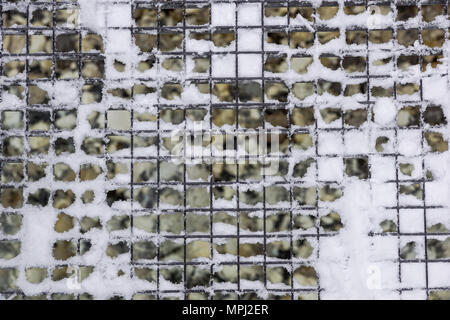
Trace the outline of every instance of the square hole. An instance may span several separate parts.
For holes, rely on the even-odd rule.
[[[443,4],[432,4],[428,5],[422,5],[422,17],[423,21],[427,22],[431,22],[436,19],[437,16],[444,15],[445,13],[445,8]]]
[[[264,9],[264,24],[267,25],[285,25],[287,22],[288,12],[288,8],[284,7],[280,4],[275,4],[273,5],[266,5]]]
[[[237,194],[236,188],[231,186],[226,186],[216,185],[213,187],[213,191],[212,206],[216,208],[235,208],[236,206]]]
[[[164,161],[160,161],[159,169],[160,171],[160,180],[163,181],[180,181],[180,182],[184,181],[184,175],[183,166],[184,165],[175,163]]]
[[[260,188],[254,187],[253,188],[249,189],[251,188],[245,189],[241,188],[239,192],[239,198],[240,204],[242,207],[253,208],[262,207],[263,205],[263,192]]]
[[[31,14],[31,18],[30,22],[33,27],[52,27],[53,23],[53,14],[50,10],[44,9],[35,9],[37,10],[33,10]]]
[[[57,26],[64,26],[73,27],[78,25],[79,15],[79,10],[76,8],[68,8],[66,9],[60,9],[56,10],[55,20]]]
[[[213,177],[213,181],[215,182],[226,181],[236,181],[237,169],[237,164],[233,163],[219,162],[214,162],[212,166]]]
[[[221,212],[214,212],[213,221],[213,233],[216,235],[227,235],[236,234],[237,232],[237,218],[235,214],[230,212],[231,213],[228,213],[223,211]]]
[[[50,112],[46,111],[28,111],[27,115],[28,121],[28,129],[32,131],[47,131],[50,129],[51,121],[51,117]]]
[[[158,10],[153,8],[138,7],[134,9],[133,14],[133,18],[135,22],[138,27],[157,27]]]
[[[68,139],[61,138],[57,138],[55,142],[55,154],[58,156],[62,154],[67,153],[68,154],[75,153],[75,148],[74,139],[72,138],[66,138]]]
[[[188,70],[190,70],[195,73],[198,73],[207,74],[209,70],[210,66],[210,59],[207,57],[197,57],[193,58],[188,58],[187,62]]]
[[[57,110],[55,113],[55,126],[57,129],[64,130],[71,130],[75,128],[77,124],[77,113],[76,109],[71,109],[73,110]]]
[[[406,182],[399,185],[399,203],[402,205],[412,206],[411,205],[419,206],[423,204],[423,200],[424,196],[423,187],[421,183],[410,182]]]
[[[99,52],[104,53],[104,47],[103,40],[102,36],[95,34],[89,33],[82,37],[82,52]]]
[[[227,288],[228,290],[229,287],[236,288],[238,279],[238,272],[237,265],[230,265],[226,264],[228,265],[215,265],[214,268],[214,285],[217,285],[220,289],[220,287]]]
[[[24,52],[26,48],[26,35],[18,34],[14,35],[8,34],[3,36],[3,50],[11,54],[19,54]]]
[[[290,217],[291,216],[289,212],[277,211],[273,211],[275,212],[269,213],[266,216],[266,232],[274,233],[279,232],[288,232],[291,230]]]
[[[76,79],[79,77],[78,66],[78,61],[74,60],[56,60],[56,77],[59,79]]]
[[[9,78],[18,77],[19,77],[23,78],[26,65],[25,61],[17,60],[13,60],[8,62],[6,60],[3,66],[3,75]]]
[[[10,182],[19,183],[24,180],[24,164],[21,162],[3,162],[1,166],[1,182],[6,184],[7,183],[12,183]]]
[[[2,150],[3,148],[3,156],[8,157],[15,157],[22,156],[24,153],[24,139],[23,137],[15,136],[10,136],[3,139]]]
[[[419,179],[423,176],[422,167],[422,161],[421,157],[399,157],[398,160],[399,176],[399,180],[415,179]]]
[[[274,186],[269,186],[265,187],[265,198],[266,206],[273,207],[289,207],[290,205],[290,193],[291,189],[289,186],[273,185]]]
[[[133,168],[133,182],[135,183],[139,183],[151,181],[157,181],[157,174],[158,176],[157,167],[157,162],[144,161],[142,162],[135,162]]]
[[[423,236],[402,236],[400,240],[400,258],[404,261],[410,261],[418,259],[424,259],[425,255],[425,241]]]
[[[77,34],[61,34],[56,36],[56,51],[59,52],[79,52],[79,35]]]
[[[86,104],[100,103],[102,101],[103,97],[103,84],[101,83],[95,83],[93,84],[83,85],[82,90],[81,100],[81,104],[85,105]]]
[[[131,136],[125,133],[123,134],[113,135],[109,135],[106,137],[107,143],[106,149],[107,153],[111,154],[117,152],[124,151],[128,153],[131,146]],[[103,140],[100,138],[98,138],[98,143],[102,143],[103,145]]]
[[[197,182],[205,182],[209,181],[210,171],[210,165],[205,163],[200,163],[196,164],[193,164],[187,165],[186,169],[187,179],[188,181]]]
[[[104,78],[105,72],[105,64],[103,59],[83,59],[82,64],[82,77],[85,78],[89,79],[94,78]]]
[[[4,27],[8,28],[11,27],[20,27],[20,26],[24,27],[26,24],[27,19],[26,14],[26,13],[18,11],[19,10],[5,10],[3,13],[3,23]]]
[[[44,136],[34,136],[28,138],[29,149],[29,155],[44,155],[48,154],[50,147],[50,137]]]
[[[208,214],[187,213],[186,216],[186,231],[188,234],[197,233],[209,233],[210,231],[210,218],[209,214]]]
[[[236,36],[235,32],[232,30],[218,30],[212,33],[212,41],[214,45],[213,50],[216,51],[223,51],[229,49],[235,48],[235,44]],[[200,39],[196,39],[199,40],[209,40],[209,35],[206,33],[198,34],[198,35],[202,35],[204,36]],[[200,42],[199,45],[201,44]]]
[[[180,32],[175,32],[173,33],[160,33],[159,36],[160,36],[159,49],[162,52],[169,52],[180,51],[182,48],[182,46],[184,38],[184,34]]]
[[[398,30],[396,39],[398,43],[399,44],[406,47],[410,47],[414,46],[415,42],[419,40],[419,33],[418,29],[407,29],[403,30]]]
[[[183,11],[182,9],[174,8],[162,8],[160,11],[159,22],[161,26],[176,26],[182,24],[183,20]]]
[[[23,112],[21,111],[4,111],[3,110],[1,119],[2,129],[7,130],[18,129],[22,129],[24,128],[23,117]]]
[[[204,25],[208,25],[210,22],[209,18],[210,16],[210,11],[208,7],[195,7],[193,8],[186,8],[186,23],[189,25],[193,25],[197,26]]]
[[[32,60],[29,66],[29,70],[28,77],[30,80],[39,79],[50,79],[52,75],[52,60],[48,59],[43,60],[39,60],[35,59],[37,60]]]
[[[382,154],[393,153],[396,147],[396,138],[394,130],[374,130],[371,136],[370,148],[371,152],[377,152]]]
[[[120,130],[129,130],[131,127],[131,115],[129,111],[127,110],[108,110],[107,113],[107,126],[109,129]]]
[[[376,45],[382,44],[386,44],[392,41],[393,31],[389,29],[385,30],[370,30],[369,33],[369,42]]]
[[[393,69],[395,60],[392,54],[386,53],[382,54],[381,54],[374,57],[369,57],[369,60],[370,72],[376,74],[384,74],[392,71]]]
[[[200,208],[209,207],[210,205],[210,191],[208,187],[189,187],[186,191],[186,205],[187,207],[196,208]]]
[[[168,233],[179,234],[184,230],[184,218],[182,213],[174,213],[172,214],[164,213],[160,215],[160,232],[164,232]]]

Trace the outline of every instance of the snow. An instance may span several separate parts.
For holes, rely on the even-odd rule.
[[[424,215],[422,210],[403,209],[399,211],[400,225],[400,231],[403,233],[421,233],[424,229]]]
[[[108,12],[107,10],[108,20],[108,26],[111,27],[129,27],[132,22],[130,6],[126,5],[117,4],[115,5],[108,6]]]
[[[446,287],[450,286],[450,276],[448,270],[448,263],[443,262],[441,263],[434,263],[428,264],[429,286],[430,287]]]
[[[395,180],[396,172],[395,162],[391,158],[386,157],[377,156],[379,157],[371,157],[370,165],[371,167],[371,177],[373,182],[378,183],[382,183],[389,180]]]
[[[423,82],[424,99],[432,101],[441,101],[445,99],[448,95],[449,88],[448,83],[448,79],[441,77],[433,76],[424,79]]]
[[[124,43],[130,44],[131,42],[131,34],[129,30],[109,30],[107,36],[108,40],[106,43],[106,51],[114,54],[123,53],[123,54],[128,53],[132,50],[130,45],[125,46]]]
[[[425,278],[426,280],[426,267],[425,263],[405,263],[401,264],[402,286],[405,288],[421,288],[426,287]]]
[[[81,25],[95,32],[99,33],[104,30],[105,26],[105,18],[106,10],[101,0],[78,0],[80,7],[80,11]]]
[[[396,204],[396,185],[393,183],[385,183],[383,184],[374,184],[372,188],[372,192],[373,200],[374,204],[375,204],[380,207],[388,207],[395,206]]]
[[[321,132],[319,135],[318,139],[319,153],[321,155],[332,155],[336,154],[338,155],[342,154],[344,145],[343,147],[342,137],[339,135],[332,132]]]
[[[345,153],[350,155],[353,154],[365,154],[369,153],[370,148],[369,141],[369,134],[366,132],[359,132],[355,131],[357,132],[349,132],[344,135],[345,143]]]
[[[211,24],[214,26],[234,26],[236,17],[236,5],[233,3],[211,3]]]
[[[375,115],[375,122],[379,124],[384,126],[392,123],[396,118],[397,113],[397,109],[395,105],[392,100],[393,99],[387,98],[381,98],[376,100],[376,102],[374,106],[373,111]]]
[[[399,153],[403,155],[408,157],[417,156],[421,154],[422,150],[421,144],[422,138],[422,134],[420,130],[410,130],[406,131],[400,131],[398,134],[398,149]]]
[[[257,26],[261,25],[261,4],[259,3],[255,3],[247,4],[243,3],[238,6],[238,25],[241,26]]]
[[[449,186],[446,182],[442,181],[437,181],[439,182],[431,182],[427,183],[427,187],[426,185],[427,190],[425,198],[426,203],[430,205],[431,206],[446,206],[450,203],[449,202],[448,198],[442,196],[450,193]]]
[[[286,107],[291,110],[300,106],[314,107],[317,126],[311,126],[307,131],[312,135],[314,146],[308,150],[293,150],[289,157],[289,174],[283,186],[287,188],[312,186],[318,189],[330,184],[343,190],[343,197],[333,202],[322,201],[319,196],[317,214],[324,215],[337,211],[342,220],[343,228],[334,234],[310,242],[314,248],[313,258],[308,261],[318,271],[322,298],[351,299],[424,299],[427,273],[429,288],[450,286],[449,262],[425,262],[399,263],[399,249],[411,241],[415,241],[418,259],[425,259],[425,241],[421,233],[434,224],[441,223],[450,228],[448,210],[450,203],[450,161],[449,152],[429,154],[423,135],[426,131],[442,132],[444,140],[450,139],[447,125],[436,130],[421,121],[421,127],[404,129],[396,127],[398,111],[404,106],[419,105],[422,109],[429,104],[440,105],[449,120],[450,101],[448,78],[448,43],[443,49],[443,66],[422,72],[417,67],[402,73],[392,61],[383,66],[372,66],[373,61],[399,54],[426,50],[419,42],[405,50],[392,41],[382,45],[346,46],[343,27],[359,26],[379,29],[398,26],[393,14],[383,16],[364,13],[350,19],[340,10],[334,19],[321,22],[330,27],[340,27],[341,37],[323,45],[315,43],[311,49],[295,49],[263,42],[262,24],[287,24],[287,18],[266,18],[260,3],[240,3],[211,1],[211,30],[217,27],[229,27],[237,31],[236,41],[226,48],[219,48],[204,40],[191,40],[187,31],[184,42],[187,51],[198,53],[214,53],[211,58],[211,74],[213,78],[258,77],[279,77],[290,87],[297,83],[321,80],[342,82],[343,86],[358,82],[343,71],[324,69],[318,59],[322,53],[334,53],[342,57],[344,49],[363,56],[369,55],[369,73],[388,77],[369,80],[369,91],[375,87],[393,88],[395,84],[422,83],[423,91],[411,96],[376,97],[370,92],[370,104],[365,106],[366,95],[348,97],[313,94],[300,101],[290,93]],[[182,108],[188,105],[200,105],[208,110],[211,103],[220,103],[214,95],[200,94],[194,83],[185,80],[194,77],[208,80],[209,73],[192,75],[193,62],[188,55],[184,72],[174,73],[157,66],[151,71],[140,73],[134,70],[142,57],[133,43],[131,29],[134,25],[130,4],[96,0],[79,0],[81,26],[105,37],[106,88],[130,87],[141,82],[139,78],[152,79],[148,85],[159,88],[158,92],[134,98],[131,102],[109,97],[99,103],[79,105],[79,93],[82,83],[77,81],[46,83],[38,84],[51,95],[51,105],[78,108],[77,127],[73,132],[58,133],[58,137],[74,137],[77,153],[63,158],[73,169],[84,163],[96,163],[107,173],[105,159],[87,155],[78,148],[87,136],[104,138],[105,132],[91,129],[86,117],[93,111],[106,112],[108,119],[135,116],[137,111],[157,115],[159,102]],[[115,261],[104,255],[108,243],[122,238],[129,242],[149,235],[143,232],[118,232],[112,235],[104,229],[91,232],[86,236],[94,245],[86,256],[73,258],[68,262],[75,265],[94,265],[96,270],[77,288],[70,288],[65,281],[56,283],[48,279],[39,285],[29,285],[23,271],[30,266],[56,267],[57,263],[52,256],[52,243],[61,237],[53,229],[59,211],[49,206],[42,210],[25,204],[23,211],[23,226],[18,236],[22,243],[21,255],[11,261],[0,260],[0,267],[16,265],[20,268],[19,286],[27,295],[44,291],[59,292],[90,292],[97,298],[105,298],[117,293],[129,298],[138,291],[156,290],[157,286],[130,276],[116,277],[118,269],[129,270],[130,254],[124,254]],[[121,174],[110,180],[103,175],[91,182],[52,182],[52,165],[62,160],[52,154],[40,160],[49,162],[46,178],[27,187],[25,195],[45,186],[52,190],[69,188],[77,194],[77,201],[63,212],[78,218],[85,216],[99,217],[103,223],[118,213],[129,214],[131,209],[144,209],[134,202],[115,203],[112,209],[105,204],[106,192],[130,183],[130,174]],[[283,74],[272,74],[261,69],[265,59],[260,51],[264,49],[285,53],[288,62],[292,56],[298,53],[315,58],[306,74],[301,75],[290,70]],[[368,120],[359,128],[353,128],[340,118],[328,125],[322,120],[319,110],[327,107],[345,110],[368,107]],[[412,195],[398,194],[396,179],[422,179],[427,168],[432,171],[435,180],[419,183],[425,194],[424,201]],[[367,155],[370,166],[370,179],[364,180],[346,176],[344,159]],[[233,196],[230,201],[213,196],[213,208],[234,209],[255,209],[254,215],[262,218],[266,215],[261,200],[252,206]],[[182,97],[165,101],[159,92],[163,83],[173,79],[183,84]],[[179,126],[156,121],[138,123],[134,118],[132,130],[167,130],[177,133],[185,123]],[[294,164],[308,157],[315,158],[305,178],[298,183],[290,179]],[[170,155],[166,149],[152,145],[145,148],[133,148],[133,157],[158,157]],[[213,259],[197,259],[220,270],[220,262],[238,261],[236,255],[220,254],[213,248]],[[396,223],[401,235],[368,235],[380,231],[379,223],[388,218]],[[238,193],[252,190],[263,193],[263,186],[272,186],[276,178],[268,176],[261,184],[231,186]],[[237,225],[213,222],[212,230],[213,235],[237,235]],[[0,109],[22,108],[24,103],[4,91],[0,105]],[[256,290],[260,296],[267,296],[268,292],[262,282],[242,280],[241,287]],[[264,208],[289,208],[296,213],[316,215],[303,209],[288,201],[281,201]],[[88,188],[95,192],[96,201],[88,206],[82,206],[79,195]],[[291,23],[314,31],[314,25],[298,15]],[[375,152],[375,140],[383,135],[389,138],[382,153]],[[160,208],[148,214],[160,214],[160,210],[183,210],[184,206],[160,203]],[[183,286],[161,279],[159,289],[183,290]],[[401,173],[399,165],[404,163],[414,164],[411,177]],[[112,66],[116,59],[126,64],[126,71],[120,74]],[[108,156],[115,160],[122,156],[131,156],[129,148]],[[240,243],[262,243],[264,234],[260,238],[244,239]],[[419,17],[403,24],[413,28],[421,23]],[[265,257],[260,256],[239,260],[262,263]],[[61,236],[65,239],[79,236],[74,230]],[[106,111],[119,106],[129,111],[116,113]],[[151,234],[158,243],[164,241],[164,234]],[[213,147],[207,146],[204,151],[225,155]],[[437,19],[438,26],[448,28],[447,20]],[[170,187],[183,194],[183,184]],[[236,130],[232,125],[221,128],[228,132]],[[225,243],[224,239],[214,239],[214,244]],[[198,124],[187,121],[190,127],[196,129]],[[255,234],[241,228],[240,234]],[[131,160],[124,161],[131,172]],[[237,219],[235,211],[230,210],[229,214]],[[398,293],[401,288],[414,289]],[[203,121],[209,125],[209,114]],[[266,97],[264,102],[276,103]],[[397,210],[397,205],[408,206]],[[424,205],[434,207],[422,210]],[[222,287],[235,287],[225,283]],[[138,133],[143,136],[155,133]],[[404,182],[399,185],[408,185],[412,182]],[[234,51],[237,42],[237,55]]]
[[[236,68],[235,66],[236,64],[236,60],[235,55],[231,54],[225,54],[223,55],[214,55],[212,58],[212,76],[214,77],[221,78],[234,77],[236,76],[235,72]]]
[[[260,77],[262,73],[262,58],[260,54],[239,54],[238,57],[238,63],[239,67],[238,71],[239,77]]]
[[[238,51],[250,51],[248,52],[257,51],[261,51],[262,47],[262,33],[260,28],[256,28],[254,29],[240,29],[239,28],[237,37],[238,41]]]
[[[343,177],[344,168],[343,159],[340,157],[331,157],[329,158],[322,158],[318,160],[318,165],[319,179],[325,181],[342,181]]]

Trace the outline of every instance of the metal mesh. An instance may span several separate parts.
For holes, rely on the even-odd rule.
[[[392,298],[447,298],[449,291],[449,238],[448,208],[443,200],[429,195],[446,185],[438,164],[447,158],[445,108],[424,97],[424,79],[438,75],[447,82],[446,66],[448,34],[447,1],[420,2],[406,1],[323,2],[319,8],[311,1],[95,1],[86,11],[75,1],[1,1],[2,59],[1,147],[0,296],[10,299],[28,298],[225,299],[318,299],[346,297],[344,286],[349,256],[362,254],[342,239],[342,233],[360,220],[345,211],[353,211],[351,181],[358,180],[370,196],[372,209],[361,209],[371,228],[364,230],[371,264],[359,266],[369,289]],[[375,106],[382,97],[395,101],[395,121],[376,125]],[[200,158],[188,152],[195,141],[204,147]],[[263,152],[248,152],[254,142],[259,148],[263,141],[267,145]],[[344,14],[351,23],[333,21],[333,14]],[[80,14],[94,16],[94,20],[78,24]],[[410,150],[416,139],[422,150]],[[361,20],[364,12],[375,13]]]

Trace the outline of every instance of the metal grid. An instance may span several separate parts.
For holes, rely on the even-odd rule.
[[[245,299],[262,298],[275,299],[321,298],[327,289],[322,287],[320,276],[312,284],[298,283],[295,270],[314,272],[317,265],[321,258],[321,244],[324,238],[338,237],[339,232],[327,232],[320,223],[322,218],[335,209],[321,195],[332,187],[345,190],[344,171],[340,180],[320,178],[322,160],[338,159],[345,168],[348,159],[366,159],[372,164],[373,158],[386,158],[395,162],[395,177],[383,183],[395,185],[396,202],[384,207],[395,214],[396,230],[392,232],[378,232],[375,224],[371,235],[375,246],[381,238],[394,237],[398,243],[397,256],[389,260],[398,266],[398,283],[404,281],[403,265],[423,265],[425,284],[417,287],[400,286],[394,290],[401,296],[404,292],[423,292],[429,298],[431,292],[450,289],[430,284],[430,265],[448,266],[449,259],[429,259],[427,242],[438,237],[449,237],[449,232],[427,233],[427,213],[436,209],[445,213],[446,208],[426,202],[427,166],[426,133],[429,129],[422,116],[428,103],[423,96],[422,78],[419,84],[419,94],[412,100],[397,99],[397,83],[393,81],[393,98],[402,105],[421,105],[420,123],[416,126],[400,127],[395,125],[377,128],[378,132],[392,133],[396,146],[399,132],[420,132],[423,152],[416,157],[421,160],[422,176],[406,180],[399,172],[399,162],[404,155],[398,152],[375,152],[372,146],[368,152],[346,150],[353,135],[364,134],[372,130],[373,87],[381,80],[390,79],[391,75],[372,72],[370,64],[372,54],[391,50],[377,47],[370,40],[370,31],[362,25],[351,29],[365,32],[362,45],[344,48],[328,46],[326,54],[341,57],[357,55],[366,58],[366,70],[355,76],[347,76],[346,81],[363,82],[361,94],[352,99],[367,109],[368,128],[349,125],[342,113],[339,124],[327,125],[320,121],[320,109],[335,100],[321,93],[326,76],[289,78],[267,72],[264,65],[267,57],[280,55],[284,48],[267,44],[268,32],[286,32],[287,46],[291,46],[291,35],[296,32],[311,32],[315,47],[321,47],[320,33],[338,29],[323,22],[311,22],[314,31],[291,22],[290,8],[311,6],[311,2],[254,1],[151,1],[97,2],[104,9],[116,7],[127,8],[133,18],[136,8],[148,8],[157,12],[155,26],[118,26],[105,15],[105,27],[102,34],[106,52],[86,53],[81,50],[87,28],[54,26],[48,28],[32,27],[28,18],[25,26],[12,28],[1,25],[3,38],[7,34],[27,33],[25,53],[11,54],[2,50],[2,69],[7,58],[25,58],[25,79],[10,82],[23,84],[26,91],[38,82],[50,83],[54,88],[65,79],[58,79],[56,65],[61,59],[75,59],[79,78],[70,81],[79,91],[80,100],[68,108],[78,110],[78,120],[89,111],[98,110],[105,114],[105,128],[88,132],[78,126],[74,135],[84,134],[102,139],[102,154],[86,158],[102,166],[105,194],[95,196],[107,201],[118,190],[127,207],[111,207],[110,217],[124,213],[129,216],[129,232],[108,234],[109,244],[99,243],[99,250],[106,250],[115,244],[125,244],[127,259],[111,260],[105,257],[100,266],[110,265],[131,279],[139,278],[137,269],[149,269],[155,272],[147,287],[124,292],[117,286],[105,297],[190,298],[219,299],[224,298]],[[181,163],[182,177],[180,181],[167,181],[161,175],[161,166],[184,157],[167,154],[163,138],[172,136],[174,130],[184,126],[183,132],[194,133],[187,120],[187,112],[200,109],[207,111],[201,132],[207,135],[212,154],[215,136],[222,134],[232,135],[235,142],[240,134],[252,132],[241,125],[242,110],[251,109],[261,113],[261,131],[287,135],[289,147],[282,159],[293,161],[294,135],[301,134],[312,136],[314,144],[307,156],[314,159],[312,179],[295,178],[289,175],[268,178],[264,171],[260,181],[247,181],[241,178],[244,167],[239,161],[241,156],[235,155],[236,174],[226,181],[214,176],[213,165],[208,166],[209,176],[205,182],[190,181],[188,162]],[[88,60],[104,61],[108,72],[114,59],[125,59],[131,51],[116,52],[108,43],[116,41],[125,48],[135,48],[137,35],[156,35],[156,47],[153,52],[138,52],[138,61],[156,55],[155,73],[142,77],[135,69],[135,60],[126,76],[108,73],[105,79],[89,79],[83,76],[83,61]],[[55,124],[57,110],[67,107],[51,99],[46,103],[33,104],[27,93],[25,102],[14,110],[40,110],[50,112],[52,123],[47,131],[29,130],[26,112],[24,116],[25,129],[13,133],[25,137],[25,151],[31,151],[28,140],[31,136],[50,136],[50,155],[54,149],[57,137],[69,137]],[[200,103],[172,102],[162,97],[164,87],[169,83],[186,87],[192,83],[205,83],[209,90],[206,100]],[[81,253],[84,240],[96,240],[78,231],[66,237],[58,235],[54,240],[66,240],[77,243],[77,256],[67,262],[51,261],[45,267],[52,278],[58,268],[73,267],[77,270],[96,266],[83,258]],[[231,32],[235,38],[225,50],[213,47],[201,54],[187,46],[191,32],[207,32],[210,42],[215,32]],[[154,85],[156,90],[150,98],[156,110],[154,126],[149,129],[136,126],[138,114],[148,101],[136,99],[134,84]],[[403,209],[423,211],[424,230],[419,232],[402,232],[400,218]],[[234,24],[211,28],[213,6],[224,4],[234,7]],[[56,217],[61,210],[79,219],[84,217],[74,210],[86,210],[87,216],[94,217],[94,210],[108,210],[104,206],[84,207],[79,202],[64,210],[51,209],[53,196],[41,211]],[[52,53],[30,53],[30,33],[48,31],[52,41]],[[412,237],[424,239],[424,257],[410,259],[400,258],[403,241]],[[51,75],[44,80],[30,79],[30,61],[38,57],[52,59]],[[56,22],[58,9],[78,6],[71,1],[26,2],[26,15],[30,16],[30,8],[48,8]],[[405,184],[421,184],[422,200],[418,205],[401,204],[401,186]],[[182,231],[179,235],[163,233],[161,220],[165,214],[182,214]],[[78,35],[78,51],[74,53],[58,52],[57,35],[65,32]],[[130,129],[115,129],[107,125],[111,110],[128,110],[131,124]],[[293,107],[299,108],[314,107],[313,125],[301,127],[292,123]],[[219,56],[234,56],[234,76],[216,77],[213,68],[219,66],[214,61]],[[209,231],[190,235],[189,217],[191,213],[208,214]],[[187,8],[208,8],[209,24],[197,26],[187,24]],[[248,232],[241,228],[242,216],[255,211],[261,212],[262,231]],[[107,178],[107,162],[124,162],[129,168],[127,181]],[[267,231],[267,218],[280,212],[288,213],[289,225],[285,230],[274,232]],[[156,180],[136,181],[136,165],[143,162],[156,163]],[[182,57],[184,74],[165,76],[161,64],[168,57]],[[205,75],[192,77],[187,71],[189,59],[198,57],[209,59],[209,66]],[[213,122],[214,111],[225,109],[233,110],[235,119],[230,127],[221,130]],[[261,61],[260,76],[239,75],[245,54]],[[267,110],[287,110],[287,127],[274,129],[268,125]],[[257,82],[262,86],[257,102],[242,101],[242,83]],[[215,218],[221,212],[228,212],[236,228],[233,234],[225,234],[216,228]],[[412,53],[419,54],[419,66],[423,61],[422,54],[447,56],[442,48],[397,48],[396,54]],[[304,102],[296,97],[291,86],[300,81],[312,85],[314,99]],[[228,102],[218,101],[214,96],[215,85],[224,83],[234,85],[234,99]],[[216,206],[214,192],[220,187],[234,189],[235,196],[228,207]],[[264,14],[269,7],[286,7],[287,11],[285,24],[266,24],[271,19]],[[285,101],[275,101],[267,96],[272,83],[285,83],[290,92]],[[134,227],[136,219],[146,215],[156,217],[155,230],[145,235]],[[235,267],[236,280],[221,288],[215,274],[224,266]],[[281,205],[267,203],[268,193],[275,186],[285,188],[289,199]],[[343,152],[322,152],[320,140],[335,137],[332,133],[338,133]],[[174,26],[163,25],[161,16],[167,9],[181,9],[182,23]],[[241,198],[247,188],[259,188],[263,181],[259,205],[247,206]],[[161,197],[163,192],[180,187],[181,206],[167,207]],[[268,269],[281,266],[289,274],[286,285],[268,281]],[[182,267],[181,284],[168,287],[162,273],[173,267]],[[184,39],[180,47],[168,52],[162,49],[164,35],[178,33]],[[93,107],[82,100],[89,84],[102,91],[103,98]],[[196,206],[189,203],[188,193],[198,187],[209,198],[208,205]],[[285,240],[289,245],[288,253],[282,258],[269,253],[268,246],[273,241]],[[183,121],[170,127],[162,118],[163,111],[183,109]],[[260,22],[254,26],[242,25],[240,10],[250,5]],[[315,226],[307,231],[300,231],[294,221],[301,214],[315,216]],[[294,241],[307,241],[314,249],[308,258],[296,257]],[[242,252],[247,242],[255,240],[262,245],[261,254],[246,258]],[[175,250],[181,250],[182,260],[165,260],[160,252],[165,245],[173,245]],[[131,82],[133,86],[128,93],[130,100],[119,100],[111,97],[112,90]],[[23,183],[2,183],[1,190],[20,188],[29,193],[37,188],[25,178]],[[225,256],[218,252],[221,244],[232,239],[236,240],[234,257]],[[72,290],[51,286],[42,293],[51,298],[63,297]],[[112,136],[121,136],[125,152],[108,153]],[[145,136],[155,138],[151,152],[144,153],[139,150],[139,139]],[[194,288],[190,287],[194,271],[206,270],[205,282]],[[141,243],[152,253],[150,261],[142,261],[135,252]],[[18,161],[28,164],[33,154],[18,157],[2,157],[2,163]],[[195,256],[192,243],[208,247],[209,256]],[[315,200],[309,204],[298,196],[309,188],[314,190]],[[2,213],[28,215],[34,214],[25,207],[15,210],[6,208]],[[395,3],[361,1],[357,3],[369,10],[372,3],[389,5],[396,13]],[[144,195],[157,198],[145,208],[137,204]],[[425,24],[418,22],[418,38],[422,42],[422,29],[433,28],[433,23]],[[64,159],[64,155],[54,159],[50,156],[37,155],[52,165]],[[22,261],[19,265],[19,280],[23,280],[25,269],[31,267]],[[298,48],[293,57],[310,55],[310,49]],[[76,288],[73,297],[85,298],[84,290],[82,281],[81,288]],[[79,194],[89,185],[76,179]],[[6,7],[16,7],[14,3],[2,1],[2,17]],[[75,155],[86,157],[81,145],[77,145]],[[130,44],[121,42],[119,37],[128,32]],[[215,165],[223,155],[207,157]],[[2,142],[12,133],[2,128]],[[10,236],[5,241],[21,241],[20,237]],[[372,182],[371,167],[365,180]],[[344,81],[339,95],[346,95]],[[390,27],[393,40],[398,30]],[[5,292],[17,293],[16,288],[8,288]],[[448,2],[435,2],[443,4],[446,14]],[[18,266],[13,259],[8,268]],[[336,6],[334,1],[321,6]],[[56,183],[51,194],[60,188]],[[445,43],[449,32],[445,27]],[[248,282],[253,276],[258,282]],[[10,83],[2,77],[3,85]],[[239,151],[236,142],[233,151]],[[242,160],[250,161],[247,154]],[[248,40],[253,33],[259,35]],[[348,2],[346,7],[357,4]],[[257,267],[250,271],[246,267]]]

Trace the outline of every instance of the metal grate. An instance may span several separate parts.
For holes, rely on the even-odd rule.
[[[442,195],[448,184],[445,165],[448,161],[446,94],[448,78],[446,62],[448,38],[447,1],[398,1],[322,2],[319,7],[312,1],[1,1],[2,58],[1,143],[0,297],[11,299],[23,298],[230,299],[425,298],[436,299],[448,297],[450,290],[448,271],[450,257],[448,203]],[[395,117],[387,118],[393,104]]]

